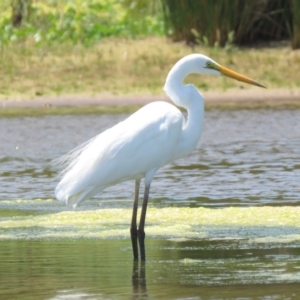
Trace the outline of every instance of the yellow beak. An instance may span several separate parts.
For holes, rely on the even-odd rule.
[[[257,86],[264,88],[266,88],[266,87],[250,78],[238,73],[227,68],[219,65],[219,70],[223,75],[237,80],[243,82]]]

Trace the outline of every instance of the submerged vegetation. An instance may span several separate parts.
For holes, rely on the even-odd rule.
[[[147,216],[148,220],[147,237],[156,237],[186,239],[194,239],[205,238],[209,240],[224,239],[225,235],[230,241],[244,239],[244,244],[283,243],[296,242],[300,240],[299,227],[300,208],[291,206],[279,207],[264,206],[260,207],[228,207],[220,209],[205,208],[173,207],[160,208],[150,207]],[[43,240],[47,239],[76,238],[90,238],[105,239],[115,237],[128,238],[128,230],[127,223],[132,213],[131,209],[117,208],[103,208],[86,210],[51,212],[43,213],[43,211],[33,212],[29,214],[24,213],[13,218],[1,220],[3,228],[0,232],[0,240],[14,240],[23,239],[25,235],[28,240],[37,239]],[[37,200],[27,200],[1,201],[1,207],[26,207],[35,205],[34,210],[41,207],[46,210],[55,200],[35,199]],[[5,217],[9,211],[2,209],[2,213]]]

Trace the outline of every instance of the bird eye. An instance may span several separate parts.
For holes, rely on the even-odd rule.
[[[212,66],[211,62],[207,62],[206,65],[208,68],[212,68]]]

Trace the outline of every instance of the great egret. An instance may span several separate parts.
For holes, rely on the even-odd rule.
[[[204,98],[192,84],[184,85],[183,81],[186,76],[192,73],[215,75],[224,75],[260,87],[265,87],[253,80],[220,65],[208,57],[200,54],[192,54],[184,57],[177,62],[168,74],[164,88],[165,92],[177,106],[185,108],[188,113],[187,121],[177,107],[165,102],[155,102],[147,105],[140,109],[124,121],[101,133],[89,141],[64,156],[63,160],[67,166],[63,172],[63,176],[55,191],[57,199],[75,208],[84,200],[92,197],[108,187],[127,180],[135,180],[135,192],[130,232],[134,258],[138,260],[138,241],[140,250],[141,259],[145,260],[145,248],[144,243],[145,235],[144,228],[150,185],[154,175],[159,168],[175,160],[188,155],[196,146],[200,138],[204,114]],[[140,182],[144,177],[145,188],[141,214],[138,229],[137,226],[137,213]]]

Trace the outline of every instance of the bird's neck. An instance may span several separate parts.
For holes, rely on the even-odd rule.
[[[183,82],[184,78],[191,73],[191,67],[187,64],[183,64],[179,65],[175,65],[170,72],[167,78],[166,83],[164,89],[166,93],[172,100],[175,104],[182,107],[186,109],[188,113],[187,120],[183,127],[182,134],[178,147],[177,157],[173,158],[175,159],[186,156],[188,154],[195,148],[201,136],[204,114],[204,100],[202,96],[196,88],[192,84],[184,85]]]
[[[203,126],[204,114],[204,99],[194,86],[190,85],[189,87],[195,91],[193,91],[194,97],[190,100],[190,104],[187,108],[187,118],[186,122],[183,127],[182,134],[178,146],[178,158],[184,157],[192,152],[195,148],[200,139],[202,131]]]
[[[166,79],[166,84],[165,82],[164,90],[166,93],[172,100],[176,105],[183,107],[187,109],[188,109],[189,104],[185,101],[188,95],[186,95],[187,90],[186,90],[184,85],[183,82],[184,79],[190,72],[187,64],[183,64],[177,63],[170,71]]]

